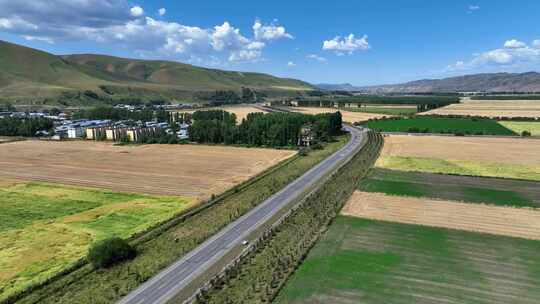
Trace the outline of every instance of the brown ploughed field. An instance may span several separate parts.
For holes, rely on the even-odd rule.
[[[241,182],[245,181],[268,168],[294,155],[296,151],[196,145],[165,145],[115,146],[111,143],[87,141],[65,142],[50,142],[30,140],[0,145],[0,177],[5,178],[51,182],[73,185],[110,189],[115,191],[164,195],[179,195],[204,199],[224,191]]]

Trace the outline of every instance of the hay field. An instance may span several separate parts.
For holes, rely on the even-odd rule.
[[[499,117],[540,117],[540,101],[528,100],[506,100],[502,101],[494,100],[472,100],[465,98],[458,104],[454,104],[422,113],[419,115],[429,115],[433,114],[440,115],[467,115],[476,116]]]
[[[540,136],[540,122],[526,122],[506,121],[499,121],[499,124],[509,129],[518,134],[520,134],[524,131],[526,131],[530,132],[532,136]]]
[[[226,106],[220,107],[204,108],[189,110],[184,110],[176,111],[174,112],[187,113],[192,113],[196,111],[213,110],[223,110],[235,114],[237,119],[237,124],[241,124],[242,120],[246,118],[249,113],[266,113],[266,112],[258,108],[251,106],[242,105],[238,106]]]
[[[376,221],[344,216],[339,216],[327,232],[311,251],[306,259],[288,282],[275,302],[279,304],[320,303],[347,304],[357,303],[370,304],[384,303],[477,304],[532,304],[540,302],[540,275],[539,242],[530,240],[440,228]]]
[[[470,204],[451,201],[435,200],[423,198],[403,197],[392,196],[380,193],[372,193],[356,191],[351,197],[341,212],[345,215],[369,219],[452,229],[537,240],[540,240],[540,212],[531,209],[491,206],[480,204]]]
[[[385,145],[376,166],[383,168],[396,170],[479,176],[509,178],[522,179],[540,181],[540,141],[533,139],[509,138],[483,138],[440,136],[421,136],[393,135],[385,137]]]
[[[115,146],[110,143],[89,141],[65,142],[23,141],[0,145],[0,177],[37,181],[55,182],[64,184],[94,187],[124,192],[164,195],[179,195],[205,199],[212,195],[221,193],[235,185],[294,155],[296,151],[286,150],[256,149],[216,146],[192,145],[165,145]]]
[[[393,115],[388,115],[373,113],[356,112],[340,110],[335,108],[306,107],[288,107],[287,109],[291,111],[301,113],[314,115],[324,113],[334,113],[340,111],[344,122],[352,123],[356,122],[365,121],[375,118],[390,117]]]
[[[167,196],[155,196],[121,193],[68,186],[0,179],[0,205],[2,209],[0,215],[0,301],[11,294],[24,290],[53,276],[72,265],[85,256],[91,243],[112,236],[127,238],[134,234],[166,220],[196,204],[196,199]]]

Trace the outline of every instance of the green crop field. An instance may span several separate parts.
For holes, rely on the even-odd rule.
[[[436,228],[383,222],[340,216],[317,244],[277,298],[276,303],[449,303],[531,303],[540,303],[540,260],[538,256],[540,242],[522,239]]]
[[[0,301],[12,294],[23,290],[32,285],[43,281],[71,266],[85,256],[90,244],[98,240],[113,236],[127,238],[175,215],[192,205],[194,200],[178,197],[161,197],[132,194],[118,193],[65,186],[33,182],[31,183],[10,183],[0,187],[0,205],[2,209],[0,216],[0,270]]]
[[[509,129],[518,134],[520,134],[524,131],[526,131],[530,132],[532,136],[540,136],[540,122],[527,122],[507,121],[499,121],[499,125],[500,124],[506,128]]]
[[[375,169],[369,176],[360,183],[359,190],[366,192],[374,192],[400,196],[422,197],[476,203],[480,203],[503,206],[540,208],[540,183],[524,181],[490,178],[455,176],[439,174],[419,173],[379,169]]]
[[[437,133],[454,133],[471,134],[494,135],[517,135],[513,131],[499,124],[497,121],[488,119],[450,118],[445,118],[421,116],[417,116],[413,118],[391,119],[366,122],[367,127],[382,132],[386,132]]]
[[[405,171],[422,172],[461,175],[505,178],[520,179],[527,180],[540,181],[540,167],[532,165],[531,166],[516,164],[509,164],[483,161],[461,160],[445,160],[433,158],[415,157],[389,156],[385,156],[379,159],[377,166],[382,168]]]

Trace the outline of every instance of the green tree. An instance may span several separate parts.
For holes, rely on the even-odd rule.
[[[134,258],[136,255],[136,250],[126,241],[120,238],[115,237],[100,241],[91,246],[88,253],[87,258],[94,267],[99,268],[109,267],[122,261]]]

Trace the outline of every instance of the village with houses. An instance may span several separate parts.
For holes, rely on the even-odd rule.
[[[146,110],[154,114],[151,119],[140,120],[130,119],[117,120],[113,119],[92,119],[76,118],[73,112],[60,112],[56,113],[44,112],[32,112],[6,111],[0,112],[0,119],[6,118],[19,119],[41,119],[52,122],[54,128],[43,128],[33,132],[32,137],[51,140],[89,140],[123,142],[140,142],[150,138],[156,138],[166,135],[180,141],[189,139],[189,129],[191,122],[191,115],[188,113],[182,113],[174,112],[174,110],[185,109],[191,109],[192,105],[166,105],[150,106],[150,110],[144,106],[122,105],[123,104],[114,106],[114,109],[130,113],[134,113]],[[166,112],[167,121],[161,121],[154,116],[157,111]]]

